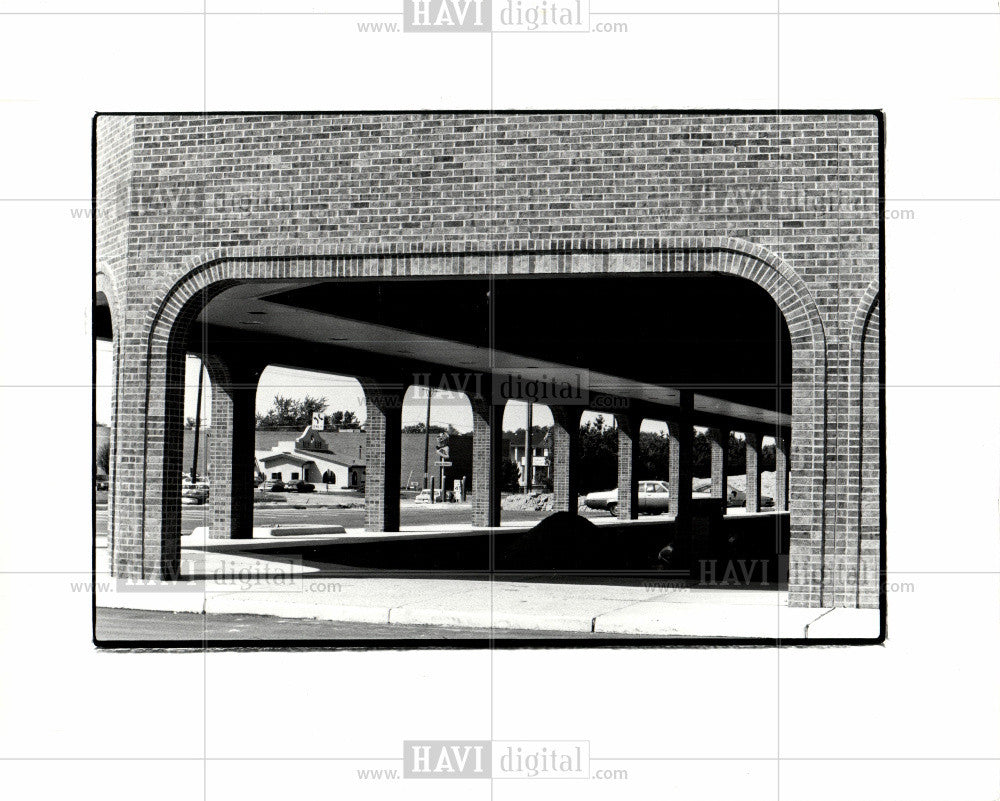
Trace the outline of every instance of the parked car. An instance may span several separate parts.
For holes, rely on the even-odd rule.
[[[727,507],[744,507],[746,504],[746,493],[741,490],[730,488],[727,498]],[[761,495],[760,502],[761,508],[774,508],[774,499],[766,495]]]
[[[639,481],[639,513],[661,514],[669,509],[669,487],[665,481]],[[618,497],[618,489],[589,493],[585,498],[585,505],[589,508],[606,510],[613,515],[617,515]]]
[[[307,493],[313,492],[316,486],[303,480],[300,480],[296,482],[289,482],[285,487],[286,491],[292,492]]]
[[[183,504],[202,504],[206,502],[209,496],[209,485],[203,482],[193,483],[188,482],[182,486],[181,499]]]
[[[99,475],[95,477],[95,487],[97,491],[107,491],[109,488],[109,482],[107,476]]]
[[[283,492],[286,488],[284,482],[280,480],[270,480],[264,483],[264,489],[269,492]]]
[[[431,503],[431,490],[428,488],[420,491],[414,499],[416,503]],[[445,498],[442,490],[436,489],[434,492],[434,502],[443,502]]]

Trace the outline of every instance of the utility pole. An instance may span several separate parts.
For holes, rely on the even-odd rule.
[[[525,455],[525,470],[524,493],[526,495],[530,494],[532,490],[533,468],[533,449],[532,447],[533,407],[531,400],[527,401],[526,424],[524,447]]]
[[[428,384],[427,389],[428,394],[427,403],[425,431],[425,465],[423,487],[426,490],[429,486],[429,442],[430,432],[431,410],[431,389]]]
[[[193,457],[191,469],[191,483],[194,484],[197,479],[197,466],[199,450],[200,427],[202,399],[204,368],[204,364],[199,359],[199,370],[196,409],[194,433],[194,438]]]

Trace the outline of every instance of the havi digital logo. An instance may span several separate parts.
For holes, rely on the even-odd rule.
[[[491,774],[491,741],[457,741],[425,740],[423,741],[404,741],[404,778],[489,778]]]
[[[492,15],[491,0],[404,0],[404,32],[426,31],[435,32],[447,31],[476,32],[490,31],[492,27]]]

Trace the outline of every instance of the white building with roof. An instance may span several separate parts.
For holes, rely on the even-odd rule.
[[[308,426],[296,440],[280,441],[271,450],[255,452],[257,464],[266,479],[283,481],[287,483],[302,480],[315,484],[328,484],[339,489],[363,489],[365,482],[365,465],[346,455],[335,453],[320,433]]]

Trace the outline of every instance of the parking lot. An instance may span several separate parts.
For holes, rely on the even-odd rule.
[[[333,506],[337,501],[321,496],[297,496],[289,495],[285,504],[257,505],[254,510],[254,526],[266,526],[300,524],[323,524],[340,525],[348,529],[364,528],[364,507],[343,509]],[[401,504],[401,527],[471,523],[471,503],[418,504],[405,499]],[[182,506],[182,535],[188,535],[197,527],[211,525],[211,510],[209,505]],[[503,523],[522,523],[542,520],[550,513],[537,511],[511,510],[504,509],[502,513]],[[97,510],[97,534],[107,534],[108,522],[107,506]],[[581,503],[580,515],[597,517],[609,517],[607,512],[586,509]]]

